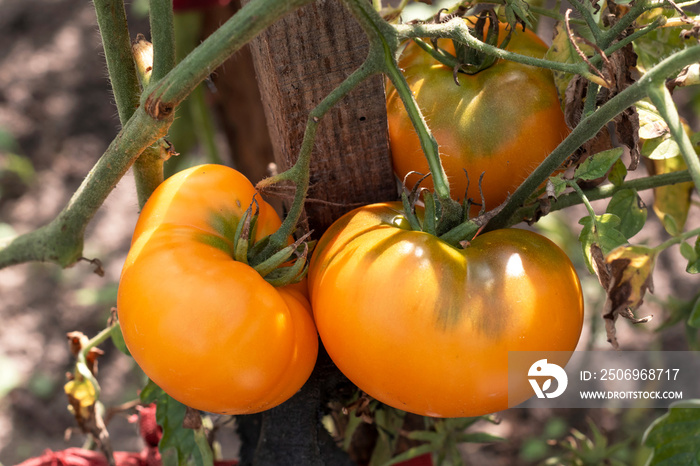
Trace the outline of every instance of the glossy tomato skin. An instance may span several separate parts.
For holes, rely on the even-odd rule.
[[[467,196],[477,202],[481,200],[478,185],[479,176],[484,173],[482,187],[488,211],[501,204],[569,133],[550,71],[500,59],[490,67],[473,75],[459,74],[459,86],[455,85],[452,69],[439,63],[413,43],[409,43],[400,59],[399,63],[428,125],[438,142],[441,160],[449,181],[452,197],[460,200],[464,198],[468,183],[463,170],[467,170],[470,182]],[[387,104],[389,135],[394,168],[401,180],[411,171],[428,173],[429,169],[418,138],[396,90],[389,84],[387,88]],[[516,29],[506,49],[528,56],[542,58],[548,48],[533,32]],[[450,40],[440,40],[438,46],[453,53],[454,49]],[[417,174],[408,178],[409,187],[418,180]],[[425,186],[432,187],[432,182],[427,178]],[[505,26],[501,24],[501,37],[505,32]]]
[[[310,374],[316,360],[318,339],[304,285],[276,288],[265,281],[252,267],[232,259],[230,238],[237,222],[251,203],[255,190],[245,177],[233,169],[218,165],[202,165],[178,173],[161,184],[152,195],[140,215],[120,280],[118,295],[118,314],[127,347],[146,375],[175,399],[196,409],[225,414],[241,414],[258,412],[280,404],[299,390]],[[280,220],[273,208],[257,195],[260,212],[256,234],[257,240],[279,228]]]
[[[362,390],[390,406],[421,415],[444,417],[478,416],[508,408],[508,351],[571,351],[575,349],[582,328],[583,306],[580,284],[573,266],[562,250],[545,237],[529,231],[516,229],[497,230],[480,235],[465,249],[457,249],[428,234],[398,228],[403,214],[401,204],[389,203],[364,207],[348,213],[331,226],[318,243],[309,269],[309,286],[316,325],[324,346],[339,369]]]

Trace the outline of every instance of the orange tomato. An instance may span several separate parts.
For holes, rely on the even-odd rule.
[[[120,323],[126,344],[136,361],[150,378],[173,398],[196,409],[225,414],[240,414],[258,412],[280,404],[298,391],[310,375],[316,360],[318,341],[304,285],[276,288],[269,284],[251,266],[232,259],[232,235],[257,191],[245,177],[233,169],[218,165],[202,165],[179,172],[162,183],[151,196],[140,215],[119,284],[117,305]],[[273,208],[257,195],[260,210],[254,237],[256,241],[278,229],[280,220]]]
[[[574,351],[579,338],[583,320],[582,292],[574,267],[563,251],[548,239],[530,231],[515,229],[498,230],[479,235],[466,249],[457,249],[429,234],[400,228],[406,224],[401,203],[387,203],[362,207],[343,216],[330,227],[319,241],[311,261],[308,277],[312,306],[319,335],[331,358],[342,372],[363,391],[389,406],[422,415],[445,417],[479,416],[508,408],[508,351]]]
[[[461,200],[466,196],[480,204],[479,177],[484,173],[482,188],[488,210],[500,205],[569,133],[563,115],[551,71],[505,60],[499,60],[491,66],[473,75],[459,74],[459,86],[455,84],[452,69],[438,62],[414,43],[409,43],[401,57],[399,63],[418,104],[439,146],[441,162],[448,177],[452,197]],[[411,170],[428,174],[429,168],[416,133],[400,98],[393,86],[387,85],[387,106],[389,133],[394,169],[402,180]],[[548,47],[531,31],[518,28],[513,34],[506,50],[542,59]],[[437,41],[440,48],[454,54],[452,42],[446,39]],[[410,175],[407,182],[409,187],[418,181],[419,175]],[[499,44],[505,33],[505,24],[501,24]],[[429,177],[424,183],[428,187],[433,188]]]

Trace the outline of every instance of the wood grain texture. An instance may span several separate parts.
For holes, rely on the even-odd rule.
[[[291,166],[297,158],[309,112],[337,86],[362,64],[367,55],[368,43],[359,25],[338,0],[321,0],[292,13],[261,34],[251,43],[251,47],[276,162],[281,171]],[[357,205],[397,198],[388,142],[383,78],[377,75],[365,81],[337,104],[322,120],[318,130],[311,165],[311,184],[306,212],[310,228],[320,234],[338,217]]]

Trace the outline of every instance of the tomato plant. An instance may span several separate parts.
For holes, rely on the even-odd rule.
[[[159,186],[144,207],[136,226],[131,247],[122,272],[118,294],[118,312],[124,338],[131,354],[147,375],[172,397],[185,404],[205,411],[230,414],[252,413],[270,408],[286,400],[300,388],[309,376],[316,360],[318,339],[303,286],[274,287],[249,265],[232,259],[232,236],[256,193],[249,181],[234,169],[218,165],[202,165],[177,173]],[[253,237],[256,241],[276,231],[281,222],[271,206],[256,196],[259,212]]]
[[[419,414],[443,417],[476,416],[508,408],[507,351],[574,351],[582,328],[583,304],[580,284],[573,266],[563,251],[543,236],[526,230],[514,229],[497,230],[480,235],[465,249],[458,249],[429,234],[408,229],[401,204],[385,203],[363,207],[348,213],[331,226],[319,241],[310,265],[309,282],[312,306],[319,334],[329,354],[341,371],[363,391],[392,407]]]
[[[565,138],[569,131],[566,125],[551,71],[505,60],[498,60],[492,65],[473,74],[457,73],[457,85],[453,69],[439,62],[412,41],[406,47],[399,61],[409,86],[439,146],[441,162],[449,179],[452,198],[462,199],[465,195],[480,204],[479,177],[484,173],[482,188],[488,210],[500,205],[558,144]],[[387,91],[387,104],[389,135],[394,169],[402,180],[410,172],[428,173],[429,169],[417,135],[396,89],[389,84]],[[548,47],[530,30],[523,31],[518,28],[513,33],[505,49],[528,56],[542,58]],[[440,39],[437,46],[451,54],[455,53],[452,40]],[[506,24],[500,24],[500,41],[506,33]],[[418,180],[418,175],[411,175],[408,179],[409,186]],[[426,185],[432,188],[432,182],[428,178]]]

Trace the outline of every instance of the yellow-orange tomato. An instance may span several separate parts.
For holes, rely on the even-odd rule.
[[[221,165],[202,165],[179,172],[160,185],[147,202],[139,218],[120,280],[118,295],[118,314],[125,342],[136,361],[150,378],[172,397],[189,406],[206,411],[227,414],[240,414],[258,412],[282,403],[300,389],[312,371],[317,356],[318,338],[313,322],[309,302],[301,286],[276,288],[269,284],[250,266],[232,259],[232,237],[244,212],[251,203],[256,191],[249,181],[237,171]],[[257,195],[260,211],[255,232],[256,240],[274,232],[281,223],[273,208]]]
[[[531,231],[516,229],[497,230],[480,235],[466,249],[457,249],[429,234],[400,228],[406,224],[402,207],[398,202],[361,207],[343,216],[327,230],[316,246],[309,270],[309,287],[316,325],[324,346],[339,369],[363,391],[390,406],[417,414],[442,417],[476,416],[503,410],[526,399],[509,400],[508,381],[508,351],[574,351],[579,338],[583,319],[582,291],[574,267],[563,251],[548,239]]]
[[[449,181],[452,198],[463,199],[468,185],[464,169],[469,175],[468,197],[480,204],[479,177],[484,173],[482,187],[487,211],[501,204],[569,133],[560,105],[556,88],[550,71],[505,60],[499,60],[491,66],[473,75],[458,74],[459,86],[455,84],[452,69],[438,62],[414,43],[409,43],[401,57],[399,63],[418,104],[439,145],[440,157]],[[427,174],[429,169],[418,138],[400,98],[393,86],[387,85],[387,107],[390,143],[395,172],[402,180],[411,170]],[[542,59],[548,47],[533,33],[516,28],[506,50]],[[438,46],[451,53],[455,53],[452,41],[439,39]],[[418,175],[411,175],[408,179],[409,187],[419,179]],[[501,24],[500,41],[505,33],[505,25]],[[429,187],[433,186],[429,178],[424,183]]]

